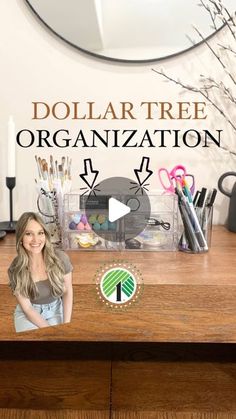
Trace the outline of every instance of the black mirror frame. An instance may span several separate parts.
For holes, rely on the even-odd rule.
[[[209,35],[204,39],[182,50],[175,53],[164,56],[158,58],[154,58],[141,60],[130,60],[119,58],[115,58],[106,56],[99,54],[94,53],[90,51],[80,47],[77,45],[69,41],[59,34],[53,29],[43,20],[30,3],[30,0],[25,0],[25,1],[33,13],[43,24],[51,32],[67,44],[85,54],[95,58],[111,62],[116,62],[126,64],[138,64],[153,63],[158,62],[176,57],[187,52],[191,51],[195,48],[203,44],[209,40],[223,29],[226,25],[225,23]]]

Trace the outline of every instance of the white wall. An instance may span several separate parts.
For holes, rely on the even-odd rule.
[[[70,47],[45,29],[35,18],[22,0],[1,0],[0,5],[1,26],[0,49],[1,62],[0,73],[0,220],[7,219],[9,214],[8,203],[8,193],[5,186],[7,138],[7,123],[9,115],[13,115],[18,131],[25,128],[33,130],[38,129],[47,129],[54,131],[61,128],[70,130],[74,137],[80,128],[86,131],[92,129],[139,129],[140,133],[147,129],[199,129],[224,129],[225,144],[233,143],[235,134],[222,117],[212,108],[208,107],[208,117],[205,123],[201,121],[145,121],[142,114],[138,109],[139,103],[143,101],[202,101],[201,95],[185,92],[177,86],[164,82],[163,78],[152,72],[151,68],[164,69],[169,74],[188,82],[195,82],[201,73],[210,74],[219,73],[216,63],[206,46],[202,45],[189,52],[172,59],[165,60],[160,63],[132,65],[115,63],[95,59]],[[15,219],[24,211],[36,209],[35,179],[37,172],[34,156],[36,154],[48,159],[53,150],[54,159],[59,159],[64,155],[72,158],[73,189],[82,186],[78,175],[83,171],[83,158],[92,157],[95,167],[100,170],[100,179],[112,176],[125,176],[133,178],[133,169],[139,167],[142,156],[149,156],[151,160],[151,168],[156,174],[152,176],[151,187],[156,189],[160,187],[156,173],[158,168],[162,166],[170,167],[179,163],[185,164],[191,173],[195,175],[198,187],[216,187],[218,177],[225,171],[236,169],[235,161],[226,152],[215,147],[211,149],[197,148],[193,149],[181,148],[107,149],[101,146],[97,148],[39,149],[35,147],[24,149],[17,147],[17,185],[14,191]],[[80,121],[47,119],[42,121],[32,121],[32,101],[42,101],[52,104],[58,101],[72,102],[78,101],[83,103],[94,100],[101,111],[110,101],[115,105],[122,101],[131,101],[137,106],[138,121]],[[215,216],[215,223],[224,223],[226,219],[228,200],[219,193],[217,197]],[[225,35],[221,33],[223,41]]]

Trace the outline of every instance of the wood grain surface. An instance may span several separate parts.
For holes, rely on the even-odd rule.
[[[231,412],[226,413],[208,412],[177,412],[165,411],[167,412],[147,411],[139,412],[133,411],[123,411],[119,412],[112,412],[112,419],[236,419],[236,413]]]
[[[195,412],[164,412],[148,411],[142,412],[130,411],[112,412],[111,416],[109,412],[69,410],[40,410],[8,409],[0,409],[0,417],[3,419],[74,419],[236,419],[236,413],[219,413],[203,412],[199,413]]]
[[[136,413],[140,412],[140,418],[145,417],[143,412],[157,412],[152,417],[163,417],[169,417],[166,412],[176,413],[183,412],[190,414],[204,412],[206,416],[221,413],[226,415],[236,411],[236,366],[235,345],[224,348],[218,345],[161,345],[151,344],[122,345],[116,344],[113,348],[112,389],[112,406],[113,412],[132,412],[135,405]],[[126,417],[120,413],[113,416],[119,418]]]
[[[94,285],[74,285],[74,300],[73,317],[70,324],[51,327],[20,333],[15,332],[13,322],[13,311],[15,307],[15,300],[7,286],[2,284],[0,296],[0,340],[56,340],[97,341],[152,342],[236,342],[236,287],[221,285],[214,286],[192,285],[146,285],[137,303],[127,309],[118,312],[105,306],[97,297]]]
[[[145,284],[149,285],[162,284],[182,284],[213,285],[217,284],[236,285],[236,234],[228,231],[223,226],[215,226],[213,231],[212,246],[209,252],[204,254],[188,254],[181,252],[108,252],[96,251],[92,252],[80,251],[66,251],[71,259],[74,268],[73,275],[73,280],[74,284],[92,284],[97,270],[103,263],[116,259],[127,260],[136,265],[138,269],[142,272]],[[15,250],[15,239],[14,234],[8,234],[4,239],[0,241],[0,284],[8,284],[7,270],[16,253]]]
[[[109,419],[110,417],[109,412],[99,411],[92,411],[70,410],[66,409],[62,410],[54,410],[56,409],[48,410],[43,410],[21,409],[0,409],[0,418],[3,419]]]
[[[13,342],[9,344],[2,343],[0,347],[0,409],[30,409],[47,410],[70,409],[78,411],[108,412],[110,407],[111,379],[111,349],[109,345],[96,345],[92,346],[87,344],[46,342]],[[95,415],[90,417],[100,418]],[[58,413],[55,417],[60,417]]]
[[[51,342],[35,342],[3,342],[0,347],[0,417],[8,419],[38,418],[79,419],[196,419],[232,419],[236,417],[236,356],[235,345],[223,344],[199,344],[111,343]]]
[[[110,367],[109,362],[96,361],[66,360],[67,361],[57,360],[50,362],[44,360],[20,361],[5,360],[0,362],[1,377],[0,384],[0,408],[11,408],[34,409],[59,409],[104,410],[109,407],[109,403]]]
[[[125,258],[136,265],[143,275],[144,281],[143,291],[137,301],[126,309],[117,310],[109,308],[98,298],[94,281],[94,274],[102,263],[118,257],[122,260],[122,254],[99,252],[69,252],[74,268],[73,280],[74,284],[74,295],[73,318],[70,324],[52,327],[16,334],[13,325],[13,313],[16,303],[7,284],[7,275],[6,271],[14,255],[14,235],[9,235],[0,242],[0,291],[0,340],[27,340],[79,341],[170,342],[236,342],[236,234],[228,232],[224,227],[215,227],[211,250],[206,254],[201,255],[185,254],[178,252],[158,252],[152,253],[136,252],[124,253]]]

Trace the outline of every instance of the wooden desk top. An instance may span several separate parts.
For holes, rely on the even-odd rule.
[[[73,265],[74,299],[73,318],[71,324],[46,328],[34,331],[15,334],[12,318],[15,305],[15,299],[8,288],[7,269],[11,261],[15,257],[14,235],[7,235],[0,243],[0,340],[11,340],[100,341],[149,342],[236,342],[236,234],[228,232],[224,227],[218,226],[213,230],[212,247],[208,253],[195,255],[178,252],[88,252],[68,251]],[[95,290],[94,277],[95,273],[101,264],[115,259],[130,261],[141,271],[144,282],[143,292],[138,301],[127,309],[118,312],[107,307],[99,300]]]

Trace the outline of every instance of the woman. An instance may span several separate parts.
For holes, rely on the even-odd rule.
[[[63,323],[67,323],[71,320],[73,296],[72,283],[72,266],[67,255],[62,251],[54,249],[50,241],[50,236],[48,231],[40,216],[32,212],[25,212],[20,218],[17,223],[16,230],[16,244],[17,256],[13,261],[8,271],[10,282],[10,286],[17,300],[18,304],[14,313],[14,318],[15,328],[17,332],[46,327]]]

